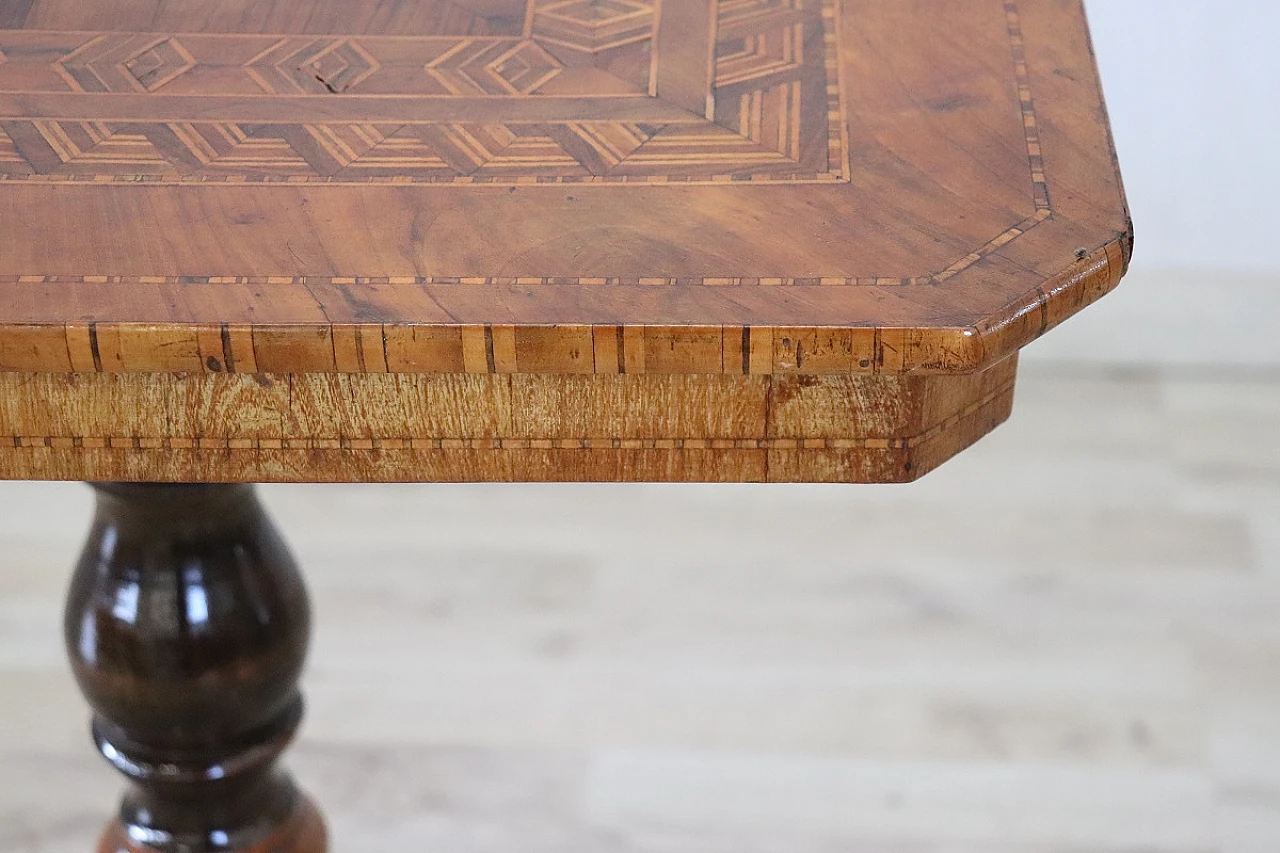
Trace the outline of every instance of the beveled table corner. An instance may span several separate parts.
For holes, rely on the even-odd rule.
[[[302,719],[298,681],[310,619],[301,577],[247,484],[258,482],[676,481],[889,483],[915,480],[983,437],[1011,414],[1018,350],[1116,287],[1130,263],[1133,233],[1080,0],[424,0],[0,0],[0,477],[98,482],[99,515],[73,585],[66,636],[104,754],[133,782],[130,796],[101,843],[103,853],[318,853],[326,844],[320,815],[274,763]]]

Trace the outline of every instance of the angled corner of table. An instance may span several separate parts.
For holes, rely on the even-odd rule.
[[[259,482],[657,481],[890,483],[915,480],[974,443],[1010,416],[1019,350],[1116,287],[1130,262],[1133,234],[1083,10],[1075,0],[239,0],[0,0],[0,478],[98,482],[98,518],[73,585],[66,637],[103,752],[133,783],[102,853],[318,853],[326,844],[320,815],[273,764],[301,718],[297,684],[310,624],[303,581],[247,484]]]

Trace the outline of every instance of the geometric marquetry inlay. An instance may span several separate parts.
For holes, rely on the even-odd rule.
[[[1009,413],[1015,353],[1118,285],[1131,257],[1132,233],[1081,0],[0,0],[0,476],[106,479],[656,479],[873,481],[911,479],[988,431]]]
[[[510,0],[512,14],[486,17],[466,12],[440,17],[433,32],[392,36],[279,36],[227,33],[100,33],[0,32],[0,49],[10,62],[0,76],[0,91],[34,90],[59,95],[48,115],[0,120],[0,180],[195,182],[221,181],[426,182],[841,182],[848,179],[848,140],[840,90],[837,0]],[[332,99],[326,109],[313,109],[310,97]],[[589,118],[580,113],[584,96],[594,105]]]
[[[280,39],[245,63],[244,70],[267,94],[342,94],[359,85],[381,69],[380,63],[353,39],[297,37]]]
[[[71,53],[53,63],[54,68],[72,91],[87,93],[154,92],[195,67],[196,61],[175,37],[147,35],[121,35],[102,34],[94,37]]]
[[[639,0],[563,0],[559,2],[542,4],[534,12],[532,29],[542,40],[578,49],[586,49],[596,53],[647,40],[652,34],[656,4]]]

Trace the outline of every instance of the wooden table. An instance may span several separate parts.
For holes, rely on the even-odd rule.
[[[323,851],[321,817],[274,763],[302,719],[298,682],[310,619],[302,579],[246,484],[261,481],[528,481],[896,482],[914,480],[979,439],[1010,415],[1018,349],[1115,287],[1129,262],[1132,233],[1079,0],[21,0],[0,1],[0,477],[97,481],[99,514],[72,587],[65,636],[103,754],[133,782],[101,851]]]

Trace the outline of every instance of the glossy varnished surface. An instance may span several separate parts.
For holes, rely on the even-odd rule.
[[[285,820],[284,824],[267,836],[251,842],[251,846],[236,848],[234,853],[324,853],[327,849],[328,841],[324,818],[313,804],[305,798],[300,802],[296,811]],[[132,839],[122,824],[117,822],[110,825],[99,842],[98,853],[169,853],[164,848],[141,844]]]
[[[101,853],[208,853],[225,850],[247,853],[320,853],[324,848],[323,822],[289,779],[274,767],[276,759],[292,739],[302,717],[302,702],[297,688],[310,631],[309,604],[303,582],[287,550],[247,486],[176,486],[134,484],[99,486],[96,518],[72,582],[66,610],[66,643],[77,680],[94,711],[93,734],[103,756],[132,783],[119,815],[102,840]]]
[[[0,368],[48,371],[595,372],[769,373],[787,368],[778,348],[798,328],[835,328],[837,357],[846,372],[967,372],[995,362],[1114,286],[1127,263],[1130,232],[1082,12],[1078,2],[1015,0],[886,3],[875,0],[631,0],[616,2],[374,0],[180,3],[25,0],[5,4],[0,37],[0,231],[17,236],[0,246]]]

